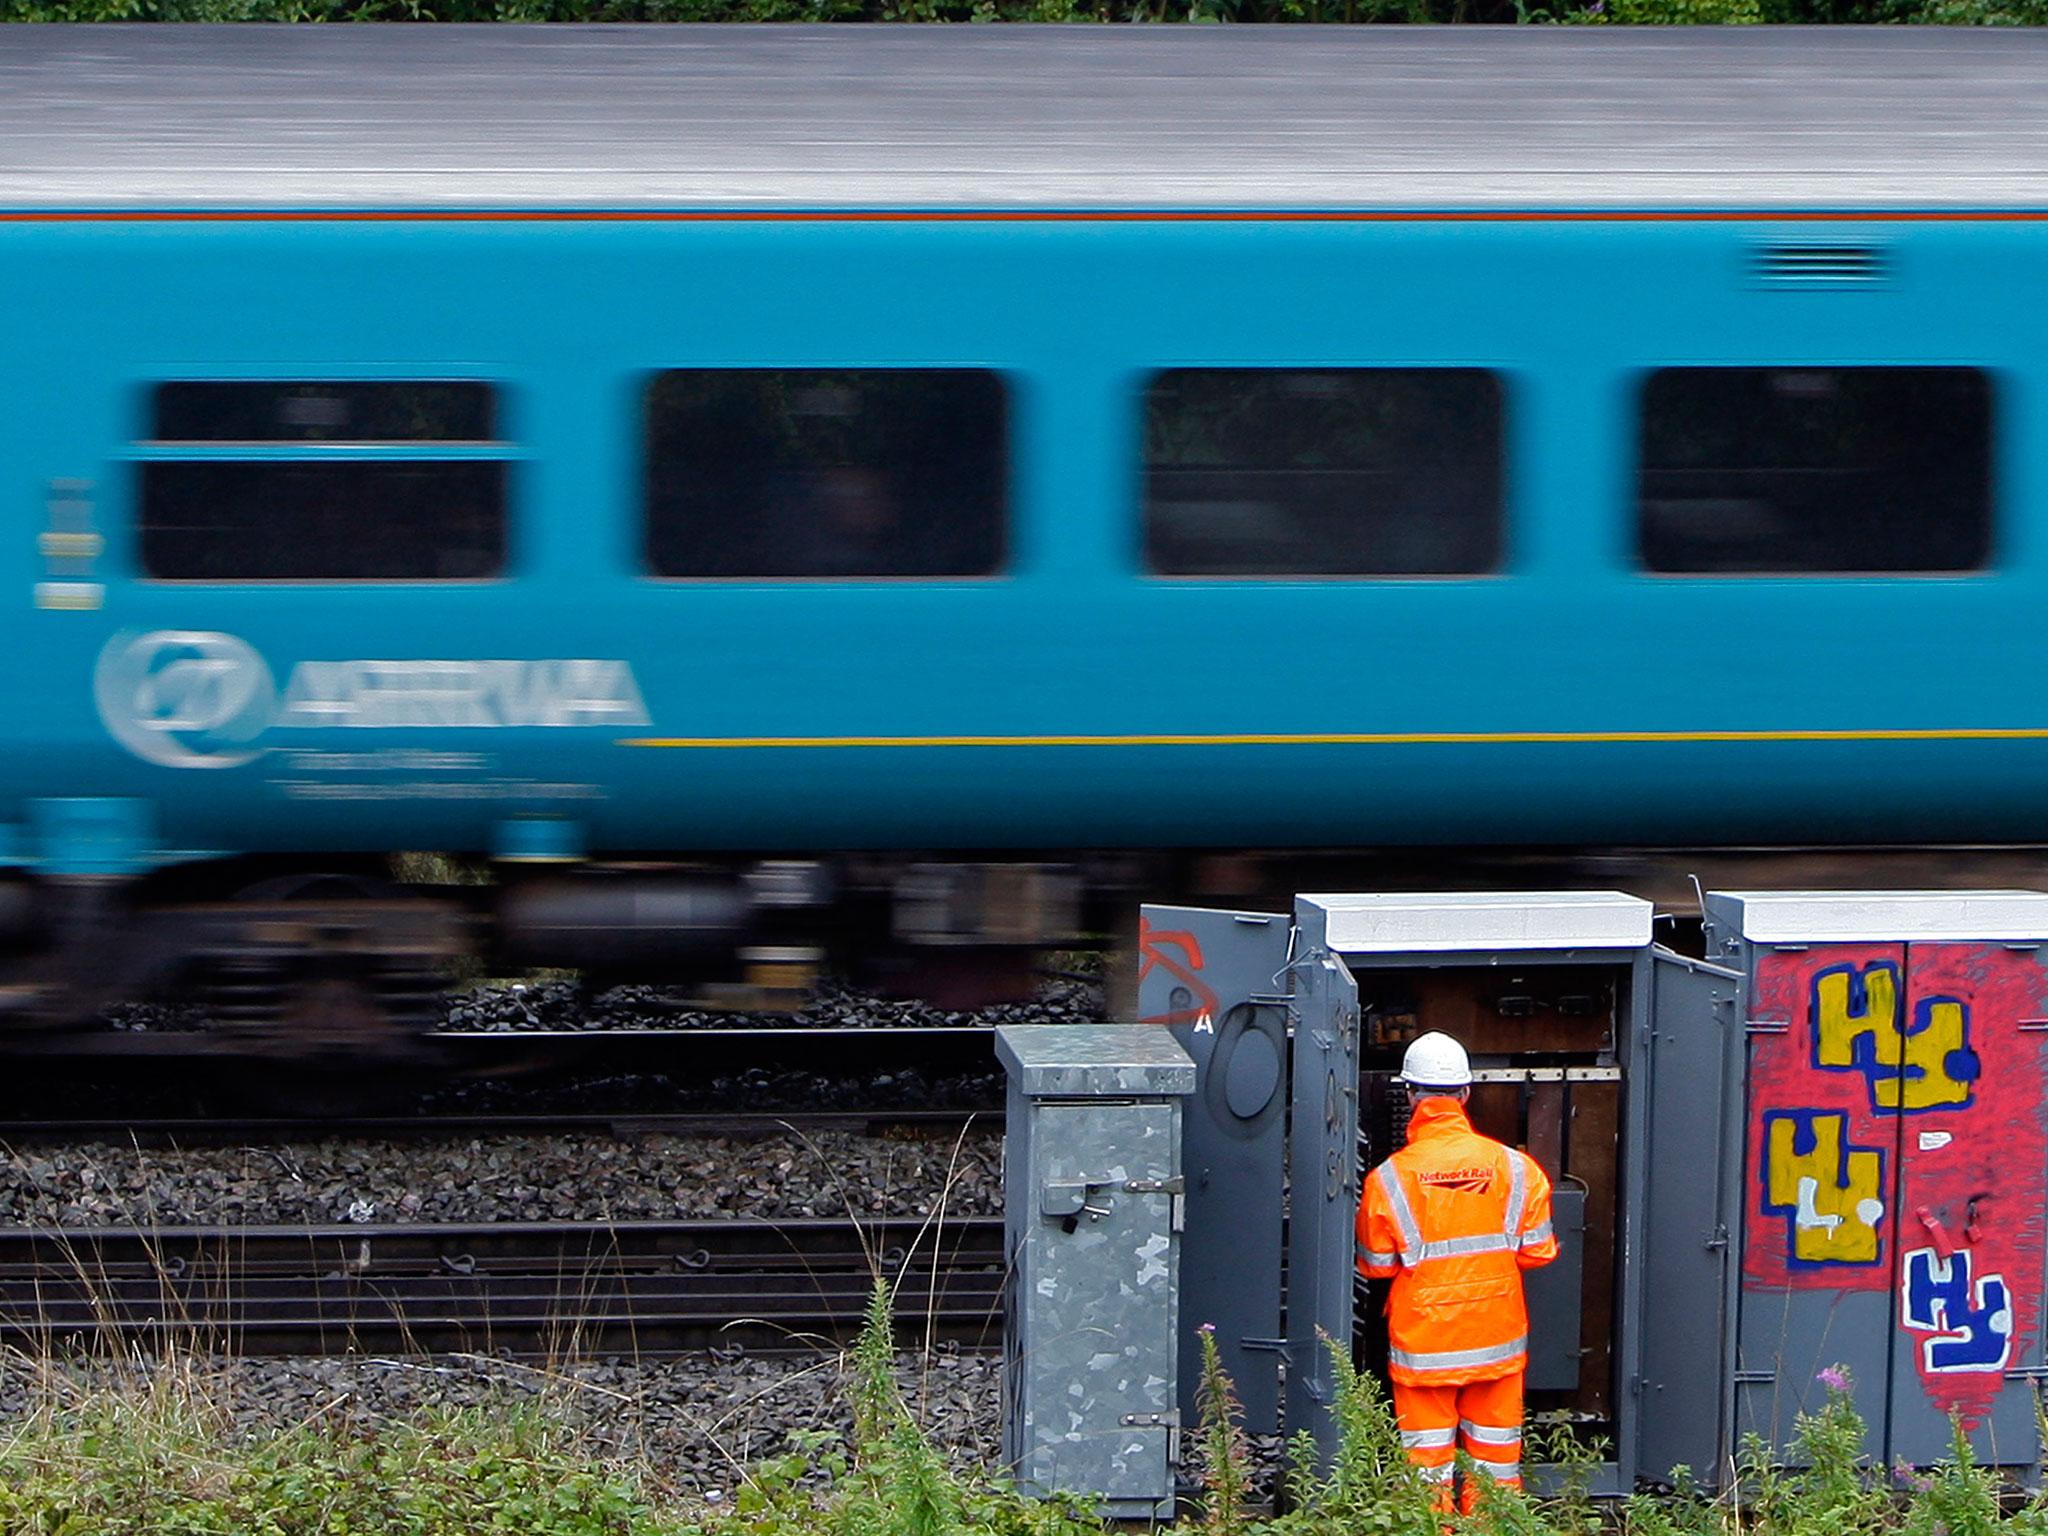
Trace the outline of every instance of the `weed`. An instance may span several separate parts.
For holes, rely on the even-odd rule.
[[[1294,1468],[1289,1484],[1295,1507],[1251,1536],[1438,1536],[1444,1522],[1432,1505],[1431,1490],[1407,1458],[1386,1394],[1375,1378],[1355,1370],[1347,1344],[1324,1339],[1334,1369],[1335,1389],[1332,1407],[1338,1431],[1338,1448],[1326,1475],[1315,1475],[1312,1445],[1299,1436],[1290,1448]]]
[[[235,1421],[205,1360],[176,1355],[89,1374],[50,1360],[0,1359],[29,1405],[0,1430],[0,1536],[1109,1536],[1109,1527],[1069,1499],[1028,1499],[998,1474],[953,1468],[932,1443],[897,1383],[890,1286],[876,1282],[862,1334],[845,1359],[854,1439],[845,1453],[830,1432],[793,1436],[786,1452],[753,1468],[730,1505],[711,1510],[669,1491],[648,1461],[608,1455],[580,1430],[566,1405],[546,1397],[461,1410],[427,1409],[401,1422],[358,1418],[334,1399],[283,1430],[253,1430]],[[1744,1450],[1741,1500],[1707,1497],[1681,1467],[1672,1493],[1600,1507],[1589,1497],[1590,1473],[1603,1451],[1559,1429],[1533,1426],[1532,1454],[1568,1468],[1561,1492],[1530,1498],[1483,1481],[1475,1514],[1445,1518],[1407,1459],[1384,1390],[1332,1345],[1338,1448],[1325,1468],[1305,1434],[1292,1442],[1286,1513],[1263,1517],[1250,1508],[1241,1410],[1211,1334],[1204,1334],[1201,1436],[1210,1495],[1201,1524],[1208,1536],[1476,1536],[2026,1536],[2048,1536],[2048,1498],[2004,1510],[1998,1484],[1957,1425],[1946,1461],[1930,1469],[1873,1466],[1845,1372],[1823,1373],[1826,1402],[1795,1422],[1793,1467],[1774,1467],[1757,1442]]]
[[[1242,1428],[1243,1411],[1228,1373],[1224,1370],[1213,1324],[1204,1323],[1198,1331],[1201,1354],[1201,1379],[1198,1386],[1203,1473],[1207,1497],[1204,1525],[1217,1536],[1241,1536],[1246,1526],[1246,1502],[1250,1479],[1249,1458]]]

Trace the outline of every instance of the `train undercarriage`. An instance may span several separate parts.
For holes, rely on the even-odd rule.
[[[1059,954],[1101,951],[1108,1016],[1134,1014],[1138,903],[1183,901],[1285,911],[1298,890],[1621,889],[1655,901],[1667,944],[1690,948],[1700,889],[2040,887],[2048,878],[2048,846],[2031,846],[1760,849],[1216,850],[1040,856],[835,855],[816,859],[639,860],[564,866],[495,865],[442,854],[324,860],[312,871],[255,858],[176,867],[142,879],[19,880],[0,885],[0,1050],[120,1052],[123,1005],[158,1004],[158,1051],[358,1062],[397,1059],[445,1025],[450,989],[542,974],[596,991],[618,983],[659,984],[690,1007],[744,1014],[797,1011],[826,977],[959,1010],[1028,996]]]

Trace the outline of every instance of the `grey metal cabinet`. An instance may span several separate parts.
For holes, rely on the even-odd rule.
[[[1742,1091],[1725,1156],[1742,1173],[1729,1219],[1741,1259],[1732,1283],[1736,1352],[1728,1405],[1735,1435],[1752,1431],[1791,1458],[1796,1415],[1820,1403],[1833,1367],[1845,1367],[1877,1456],[1924,1465],[1948,1453],[1953,1416],[1984,1461],[2032,1475],[2039,1461],[2036,1408],[2043,1369],[2044,1208],[2048,1192],[2048,894],[1978,892],[1736,892],[1707,897],[1709,945],[1743,974]]]
[[[1355,1272],[1354,1225],[1362,1172],[1405,1138],[1405,1106],[1391,1086],[1406,1041],[1439,1028],[1468,1045],[1478,1079],[1470,1109],[1478,1129],[1525,1148],[1554,1176],[1561,1260],[1526,1278],[1532,1325],[1531,1405],[1566,1414],[1611,1446],[1600,1486],[1615,1491],[1682,1461],[1711,1472],[1725,1442],[1716,1384],[1725,1373],[1719,1318],[1727,1292],[1724,1090],[1736,1014],[1735,973],[1655,946],[1649,903],[1614,892],[1303,895],[1288,923],[1271,914],[1147,908],[1141,1010],[1185,1037],[1200,1072],[1187,1129],[1191,1183],[1184,1272],[1240,1376],[1252,1429],[1309,1429],[1329,1448],[1335,1376],[1324,1338],[1346,1341],[1368,1366],[1384,1343]],[[1260,1092],[1270,1078],[1265,1045],[1224,1047],[1285,1018],[1285,1115]],[[1284,1413],[1273,1412],[1275,1317],[1286,1360]],[[1257,1069],[1234,1065],[1249,1048]]]
[[[1170,1516],[1180,1421],[1177,1404],[1178,1278],[1182,1205],[1181,1098],[1195,1089],[1194,1064],[1166,1032],[1149,1026],[1005,1026],[996,1038],[1009,1083],[1005,1172],[1007,1283],[1004,1458],[1022,1488],[1042,1493],[1065,1492],[1093,1498],[1104,1513],[1124,1519]]]

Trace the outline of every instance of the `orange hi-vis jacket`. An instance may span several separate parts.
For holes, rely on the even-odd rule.
[[[1433,1096],[1418,1100],[1411,1115],[1408,1144],[1369,1175],[1356,1223],[1358,1267],[1368,1277],[1393,1280],[1387,1305],[1390,1339],[1390,1372],[1396,1383],[1446,1385],[1500,1378],[1526,1368],[1527,1315],[1520,1272],[1555,1259],[1550,1181],[1531,1157],[1473,1131],[1462,1104],[1450,1097]]]

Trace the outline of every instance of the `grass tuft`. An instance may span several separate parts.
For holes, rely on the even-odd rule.
[[[850,1444],[828,1430],[792,1436],[790,1450],[750,1469],[732,1501],[714,1506],[672,1486],[649,1459],[610,1449],[582,1428],[571,1404],[546,1395],[458,1409],[425,1407],[399,1421],[366,1414],[342,1392],[285,1427],[251,1427],[229,1411],[216,1365],[196,1356],[106,1361],[89,1370],[50,1360],[0,1359],[0,1387],[24,1406],[0,1426],[0,1536],[1108,1536],[1109,1527],[1070,1501],[1026,1499],[997,1474],[950,1466],[898,1386],[890,1285],[876,1282],[861,1336],[844,1358]],[[1473,1516],[1442,1517],[1407,1461],[1384,1389],[1333,1346],[1341,1446],[1332,1466],[1321,1470],[1304,1438],[1296,1441],[1285,1514],[1255,1511],[1239,1405],[1210,1336],[1204,1334],[1201,1442],[1208,1492],[1198,1519],[1207,1536],[1810,1536],[2048,1536],[2048,1497],[2016,1503],[1956,1429],[1947,1459],[1931,1469],[1874,1466],[1845,1374],[1833,1369],[1823,1406],[1796,1422],[1794,1468],[1773,1467],[1753,1443],[1741,1461],[1741,1499],[1705,1497],[1681,1468],[1672,1493],[1598,1505],[1572,1477],[1559,1494],[1534,1498],[1490,1487]],[[1598,1449],[1564,1445],[1564,1461],[1585,1466]]]
[[[421,1412],[405,1422],[368,1424],[324,1413],[283,1429],[247,1431],[223,1410],[204,1362],[173,1358],[99,1382],[42,1361],[29,1366],[32,1407],[0,1433],[0,1531],[12,1536],[454,1536],[519,1531],[536,1536],[635,1536],[679,1529],[654,1509],[631,1468],[593,1458],[573,1427],[535,1403]]]

